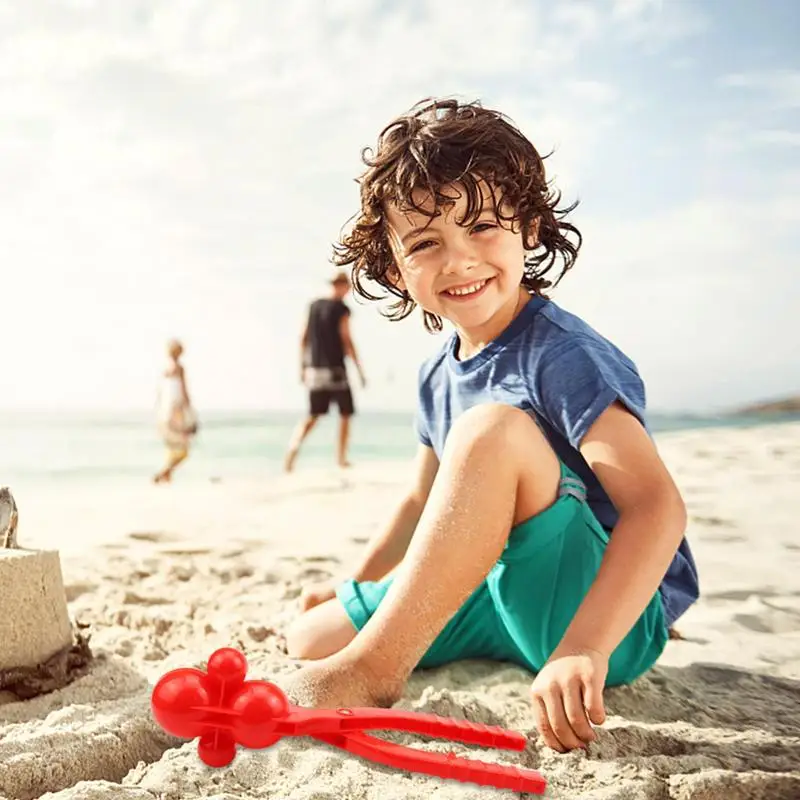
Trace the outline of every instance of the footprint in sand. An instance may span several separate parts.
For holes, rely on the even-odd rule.
[[[0,740],[0,796],[11,798],[35,798],[49,792],[68,792],[72,796],[95,796],[94,783],[74,794],[69,788],[84,780],[106,781],[117,789],[109,797],[127,797],[119,782],[137,765],[157,762],[167,750],[180,746],[182,742],[154,725],[148,707],[148,680],[118,658],[96,660],[87,675],[59,691],[7,706],[0,706],[0,726],[5,734]],[[10,733],[15,729],[15,722],[20,734]]]
[[[182,544],[184,545],[173,547],[165,547],[159,548],[159,552],[164,555],[181,556],[188,556],[207,555],[212,552],[209,547],[200,545],[194,546],[190,544]]]
[[[758,797],[773,800],[794,800],[800,787],[800,773],[791,774],[800,761],[800,741],[783,741],[759,731],[747,731],[719,738],[719,731],[698,729],[685,726],[673,733],[632,724],[597,729],[597,739],[590,747],[587,755],[590,760],[652,763],[652,767],[670,787],[668,797],[677,800],[751,800]]]
[[[410,707],[414,712],[430,713],[449,718],[460,719],[482,724],[500,726],[504,725],[502,717],[479,699],[466,690],[462,692],[445,689],[435,689],[429,686],[423,690],[421,695],[418,699],[411,702]]]
[[[95,584],[87,583],[76,583],[78,582],[65,584],[64,588],[67,602],[71,602],[85,594],[95,591],[99,587]]]
[[[295,564],[308,563],[323,563],[328,562],[336,564],[341,563],[339,558],[333,555],[323,556],[291,556],[286,555],[278,557],[278,560],[283,561],[291,562]]]
[[[175,541],[175,537],[161,531],[157,531],[153,532],[133,532],[128,534],[128,538],[138,541],[153,543],[157,543]]]
[[[800,776],[796,772],[792,774],[767,774],[757,771],[750,773],[718,769],[696,774],[672,775],[669,780],[669,796],[671,800],[754,800],[761,798],[772,800],[796,800],[800,795]]]
[[[597,729],[598,739],[591,747],[590,758],[601,760],[655,756],[673,758],[691,755],[693,768],[714,768],[728,761],[735,761],[751,769],[758,768],[767,772],[778,772],[789,769],[791,764],[800,764],[800,740],[779,742],[777,738],[757,731],[746,731],[720,740],[717,731],[696,729],[690,738],[685,736],[689,726],[683,726],[674,733],[633,724],[625,724],[617,726]],[[681,772],[680,761],[668,767],[668,772]]]
[[[149,606],[160,605],[171,605],[173,601],[167,598],[156,596],[144,596],[134,592],[129,591],[125,593],[122,604],[131,605]]]
[[[707,516],[691,515],[690,521],[701,525],[715,527],[736,527],[734,522],[715,516]]]
[[[757,633],[780,634],[795,633],[800,631],[800,613],[792,609],[786,608],[761,600],[762,610],[760,614],[737,614],[733,616],[733,620],[746,629]]]
[[[277,635],[277,631],[273,628],[264,626],[251,626],[246,629],[246,631],[249,637],[258,643],[264,642],[267,638]]]
[[[656,781],[650,794],[634,795],[675,800],[753,800],[759,798],[774,800],[793,800],[800,796],[800,743],[796,721],[800,716],[800,682],[712,664],[694,664],[686,668],[658,667],[630,686],[610,688],[606,694],[606,706],[611,718],[609,724],[596,730],[597,738],[587,753],[589,760],[651,771]]]
[[[330,578],[332,574],[330,571],[313,567],[308,567],[299,573],[298,578],[301,581],[311,581],[324,580]]]
[[[225,568],[221,569],[212,567],[210,573],[218,579],[221,584],[228,584],[233,581],[251,577],[254,573],[253,568],[247,565],[241,565],[230,568]]]
[[[197,570],[190,566],[178,564],[171,566],[168,572],[168,577],[183,582],[189,581],[193,576],[197,574]]]
[[[222,559],[230,559],[237,558],[244,555],[248,553],[249,550],[254,550],[258,548],[239,548],[219,552],[218,557]]]
[[[697,728],[728,728],[737,732],[760,731],[776,737],[798,737],[797,722],[800,717],[800,681],[714,664],[697,663],[682,668],[659,666],[629,686],[609,688],[605,695],[608,714],[648,723],[677,722],[689,724]]]
[[[698,538],[706,542],[714,543],[729,544],[740,543],[748,541],[746,537],[735,535],[705,535],[701,533]]]

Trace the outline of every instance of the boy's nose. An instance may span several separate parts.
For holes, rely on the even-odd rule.
[[[455,274],[467,272],[477,267],[479,263],[479,259],[475,250],[468,241],[454,242],[448,247],[446,264],[443,271],[447,274]]]

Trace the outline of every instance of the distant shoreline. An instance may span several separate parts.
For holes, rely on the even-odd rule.
[[[800,414],[800,396],[769,401],[765,401],[736,409],[729,414],[736,416],[756,415],[785,415]]]

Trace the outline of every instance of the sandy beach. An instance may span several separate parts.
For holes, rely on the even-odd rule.
[[[12,487],[20,509],[20,545],[29,548],[59,549],[71,618],[89,628],[95,660],[89,673],[64,689],[19,703],[0,695],[0,800],[187,800],[191,798],[284,798],[288,800],[513,797],[511,793],[385,769],[307,740],[286,740],[265,751],[241,751],[230,767],[213,771],[199,762],[195,744],[168,737],[149,718],[151,685],[168,669],[201,664],[218,646],[233,646],[246,651],[251,676],[277,681],[297,666],[283,654],[282,631],[295,614],[302,585],[340,573],[355,557],[397,496],[407,471],[395,465],[361,464],[347,472],[303,471],[264,483],[227,482],[163,487],[122,482],[97,491],[88,483],[77,488]],[[470,661],[414,675],[400,706],[509,727],[531,735],[529,746],[521,755],[407,737],[417,746],[535,768],[549,780],[547,797],[591,800],[790,800],[800,793],[800,423],[741,429],[697,430],[658,436],[658,446],[683,491],[690,514],[689,533],[701,573],[702,600],[678,623],[683,640],[670,642],[657,668],[631,686],[606,691],[609,718],[588,753],[556,754],[538,743],[527,694],[533,676],[514,666]]]

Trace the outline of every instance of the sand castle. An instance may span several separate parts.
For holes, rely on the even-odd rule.
[[[62,687],[79,675],[91,660],[88,639],[72,626],[68,613],[58,551],[30,550],[20,547],[17,541],[18,509],[9,488],[0,488],[0,643],[0,701],[25,699]]]

